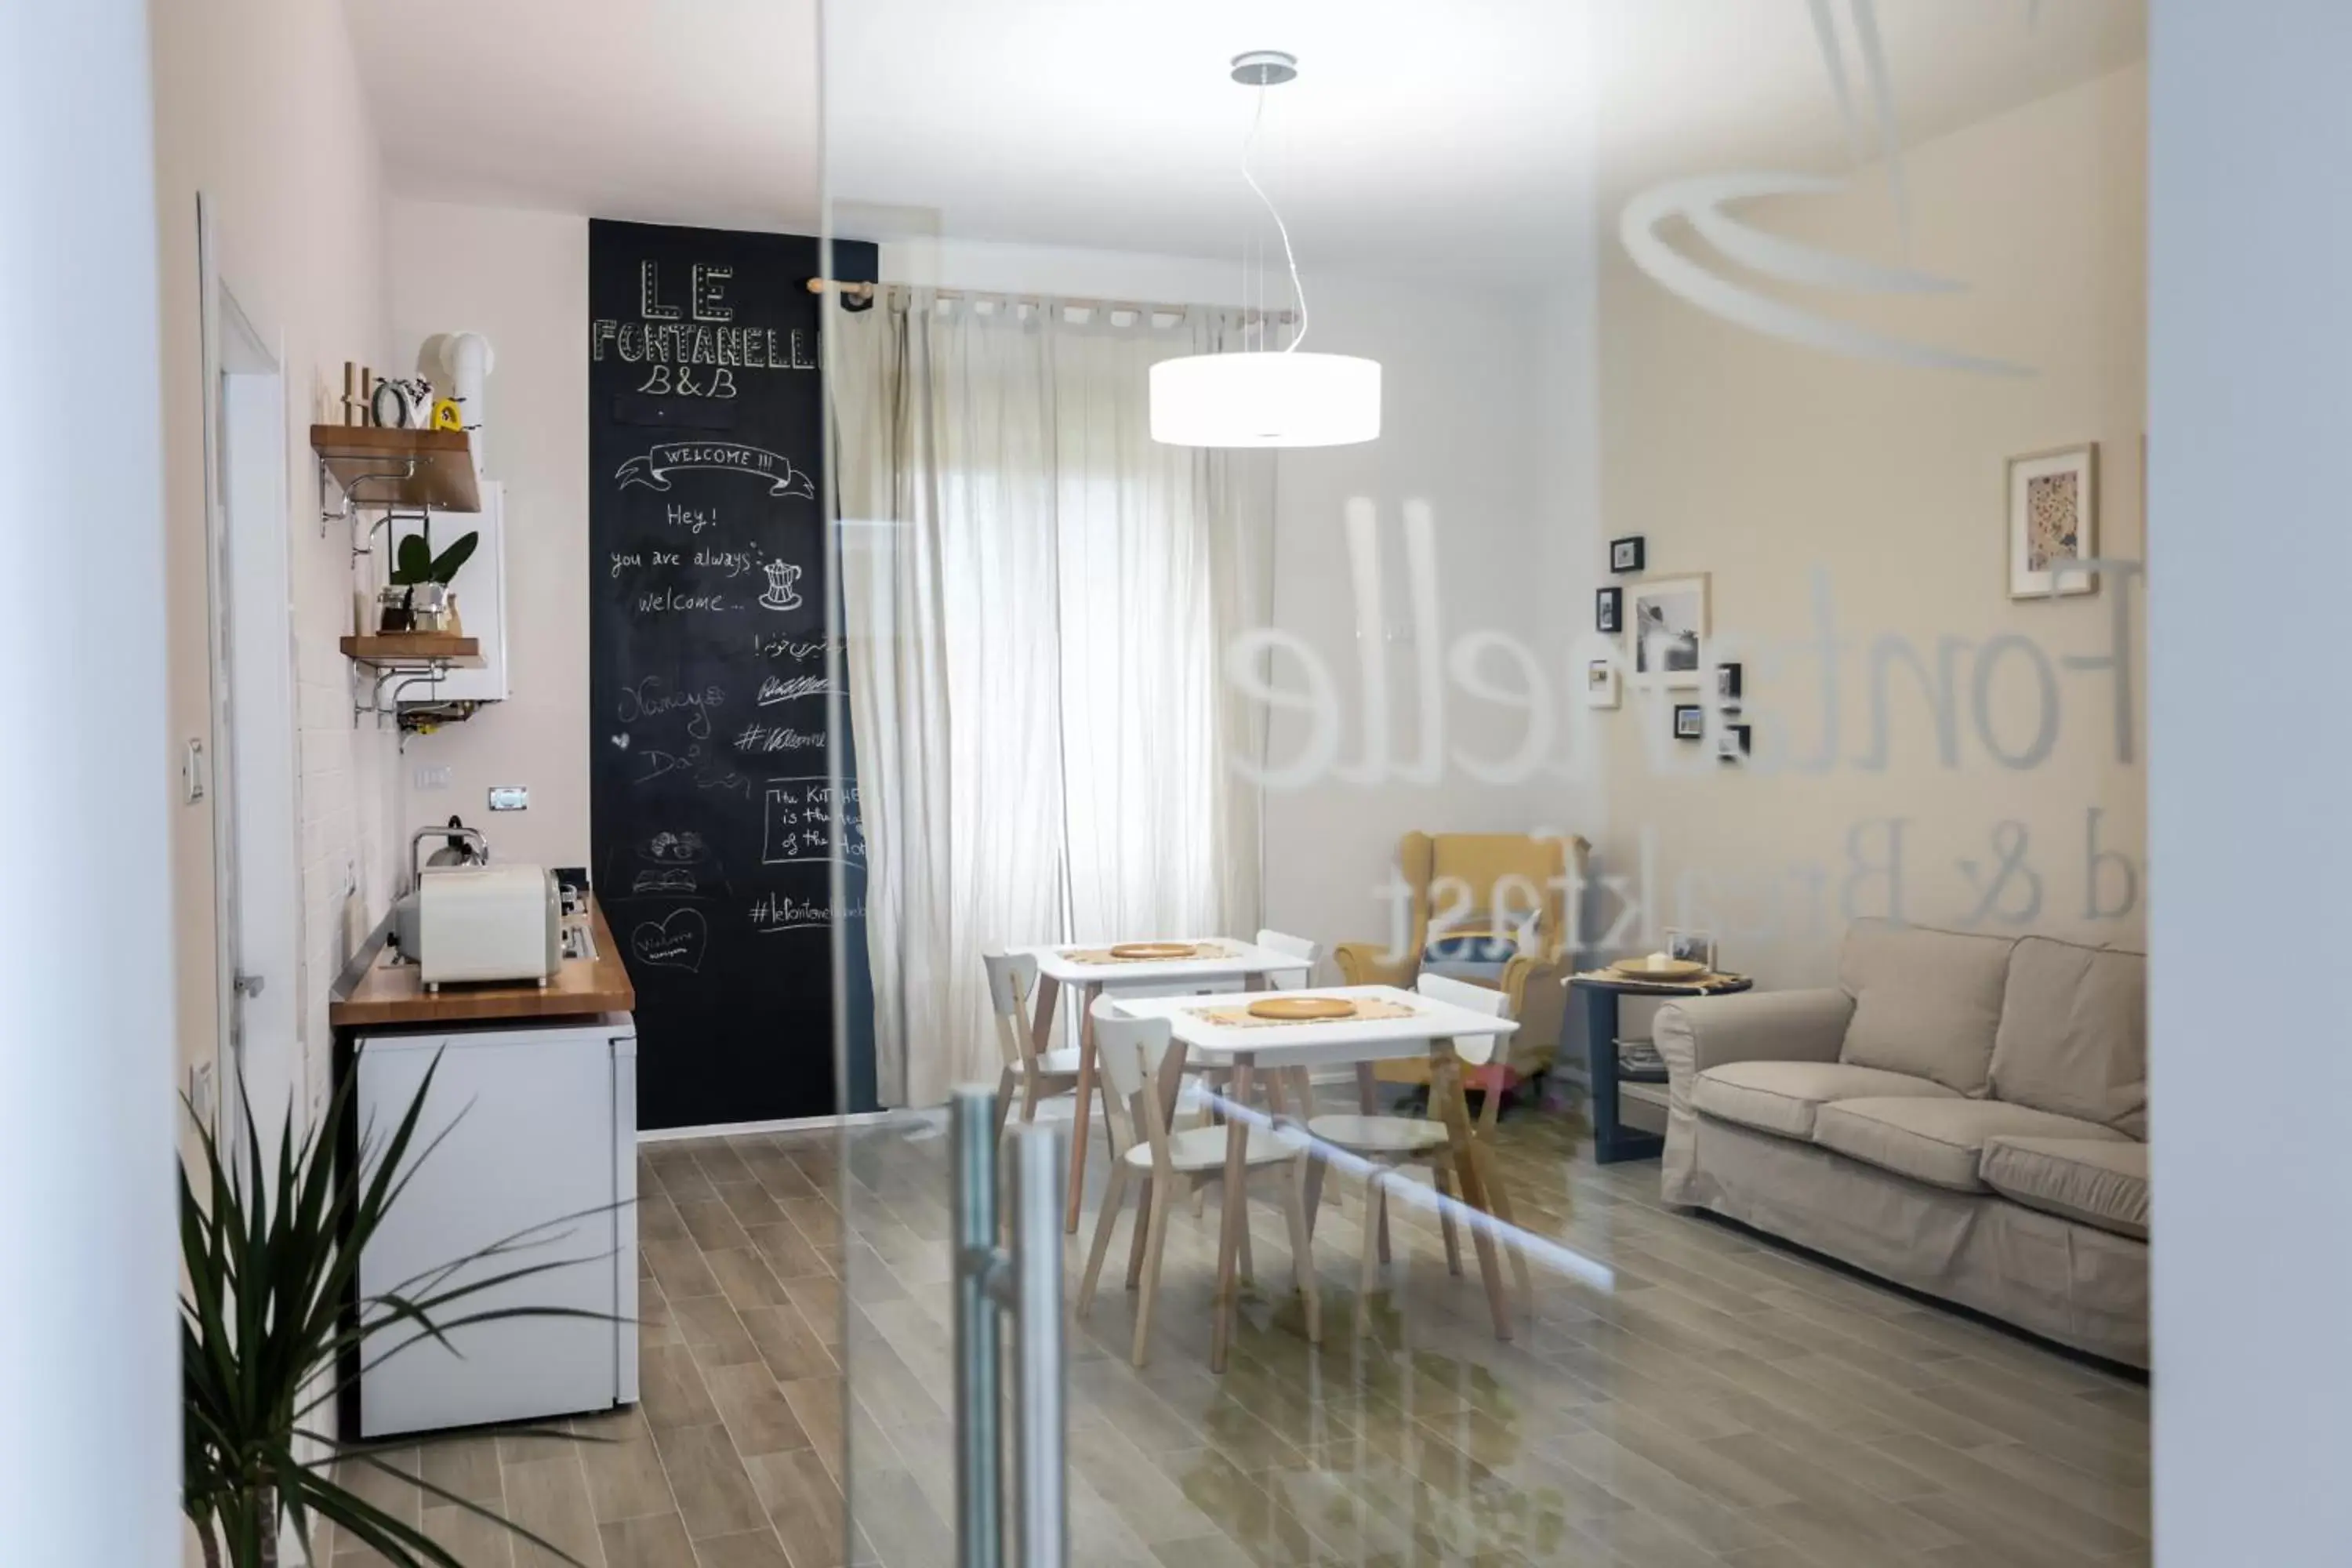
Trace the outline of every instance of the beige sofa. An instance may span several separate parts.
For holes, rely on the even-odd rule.
[[[1846,934],[1836,988],[1685,1000],[1661,1009],[1654,1031],[1671,1079],[1662,1193],[1669,1202],[1705,1208],[2069,1345],[2136,1366],[2147,1364],[2148,1213],[2144,956],[2033,937],[2015,940],[1862,921]]]

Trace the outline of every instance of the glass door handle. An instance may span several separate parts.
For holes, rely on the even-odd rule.
[[[998,1242],[996,1095],[989,1088],[958,1088],[952,1098],[958,1546],[959,1568],[1002,1568],[1005,1566],[1001,1458],[1003,1318],[1011,1313],[1016,1344],[1014,1419],[1017,1475],[1013,1563],[1016,1568],[1067,1568],[1066,1365],[1062,1340],[1062,1198],[1065,1162],[1057,1126],[1029,1124],[1015,1131],[1013,1247]]]

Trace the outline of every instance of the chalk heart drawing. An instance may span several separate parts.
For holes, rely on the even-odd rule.
[[[800,607],[805,602],[793,587],[803,573],[802,567],[779,560],[770,560],[763,566],[768,586],[759,599],[760,605],[771,610],[786,611]]]
[[[708,929],[704,916],[697,910],[680,908],[659,921],[641,921],[633,928],[630,946],[637,958],[647,965],[698,973],[707,943]]]
[[[663,492],[672,488],[667,475],[680,469],[731,471],[768,482],[771,496],[814,500],[813,478],[794,467],[787,457],[766,449],[737,443],[689,441],[656,444],[645,455],[627,459],[615,473],[619,489],[641,486]]]
[[[1774,195],[1825,195],[1845,188],[1842,181],[1790,173],[1727,173],[1668,182],[1642,192],[1628,202],[1620,217],[1620,238],[1630,258],[1651,279],[1689,303],[1734,324],[1822,352],[1915,366],[2002,376],[2031,376],[2032,368],[1892,338],[1852,323],[1820,315],[1721,278],[1667,245],[1657,231],[1667,219],[1681,216],[1702,240],[1732,263],[1768,277],[1804,286],[1873,294],[1925,294],[1959,290],[1963,284],[1907,269],[1885,267],[1790,241],[1745,223],[1723,210],[1731,202]]]

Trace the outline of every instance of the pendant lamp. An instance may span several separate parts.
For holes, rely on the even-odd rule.
[[[1265,50],[1234,57],[1231,74],[1235,81],[1258,89],[1257,105],[1243,158],[1242,177],[1274,218],[1299,306],[1298,333],[1281,350],[1255,349],[1173,358],[1155,363],[1150,371],[1150,421],[1152,438],[1164,444],[1201,447],[1298,447],[1357,444],[1378,438],[1381,426],[1381,368],[1378,362],[1360,357],[1300,352],[1309,326],[1305,297],[1289,237],[1280,213],[1255,179],[1252,164],[1263,116],[1265,89],[1296,78],[1297,59],[1284,52]]]

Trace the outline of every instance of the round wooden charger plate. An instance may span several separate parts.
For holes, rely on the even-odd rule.
[[[1268,999],[1251,1004],[1246,1010],[1254,1016],[1282,1020],[1309,1020],[1332,1019],[1355,1016],[1356,1008],[1353,1002],[1337,998],[1295,997]]]
[[[1615,962],[1610,966],[1612,972],[1628,979],[1663,981],[1683,981],[1696,978],[1707,973],[1706,966],[1695,961],[1682,960],[1671,961],[1664,965],[1652,965],[1643,959],[1626,959]]]
[[[1108,951],[1115,957],[1129,959],[1181,959],[1194,956],[1198,944],[1171,942],[1132,942],[1114,945]]]

